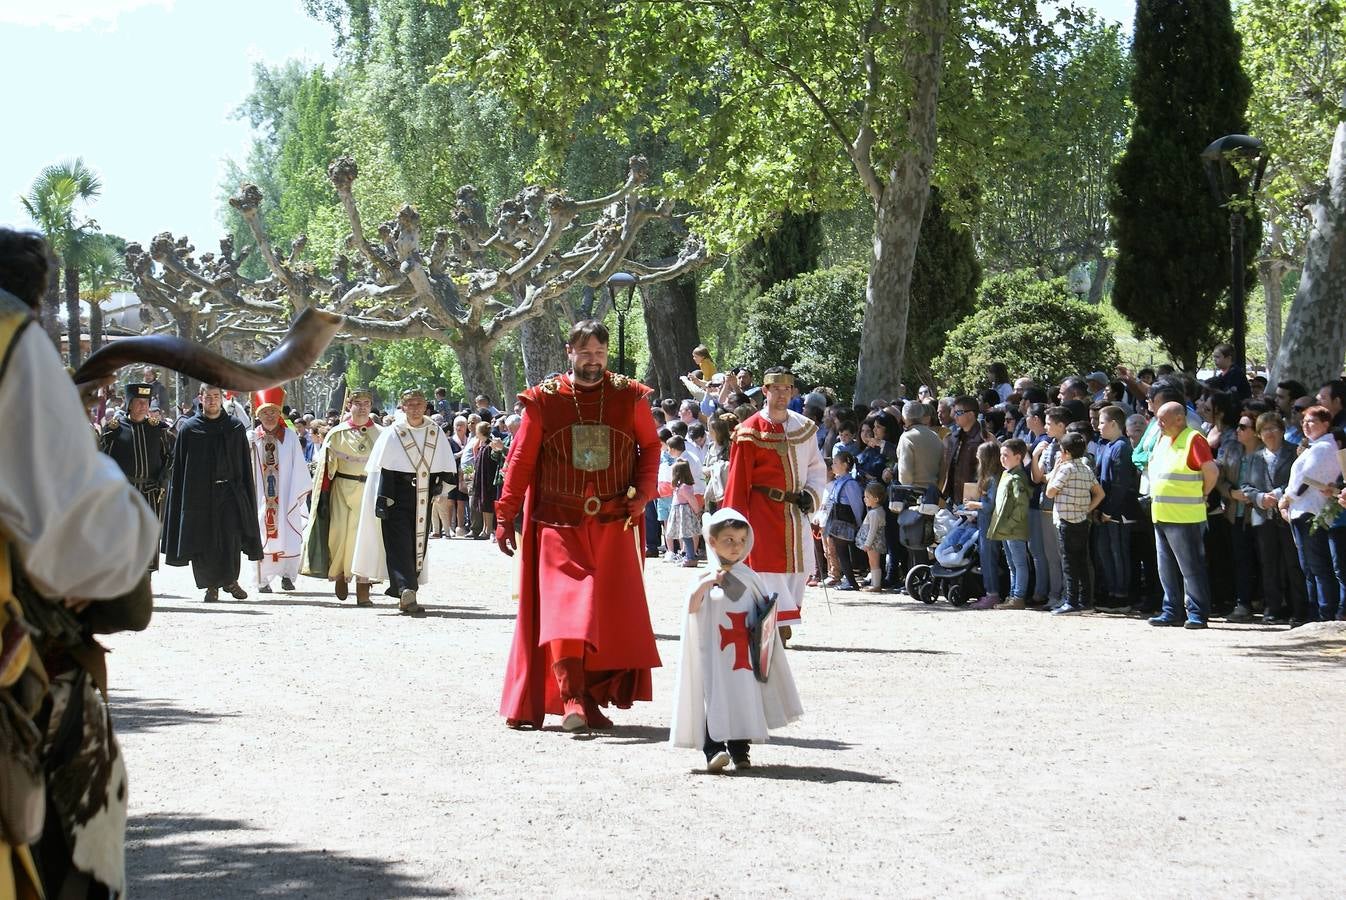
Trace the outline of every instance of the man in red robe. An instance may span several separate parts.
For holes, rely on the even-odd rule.
[[[724,506],[745,512],[756,539],[747,563],[777,596],[778,624],[783,639],[790,639],[792,626],[799,623],[806,577],[813,569],[813,541],[809,515],[820,507],[828,474],[817,443],[817,429],[812,420],[787,408],[795,387],[793,376],[781,367],[767,371],[764,380],[765,409],[749,417],[736,428],[731,444]]]
[[[652,697],[651,669],[660,665],[643,586],[643,509],[655,492],[661,445],[648,401],[651,390],[638,382],[606,371],[609,334],[601,322],[585,321],[573,327],[566,347],[572,372],[549,379],[519,395],[523,405],[522,424],[507,456],[503,488],[496,504],[496,542],[506,555],[515,553],[515,517],[523,511],[519,604],[514,637],[506,672],[501,710],[509,728],[540,727],[545,713],[561,715],[565,731],[612,727],[600,708],[610,703],[621,708]]]

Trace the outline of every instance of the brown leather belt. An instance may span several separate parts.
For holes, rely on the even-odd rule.
[[[619,514],[623,519],[628,515],[628,500],[624,495],[605,500],[595,496],[581,497],[563,494],[553,494],[540,498],[538,506],[551,506],[580,511],[589,516],[607,516]]]
[[[755,485],[753,488],[754,491],[765,495],[770,499],[776,502],[785,503],[798,504],[802,494],[795,492],[787,492],[781,489],[767,486]]]
[[[334,474],[336,478],[338,478],[362,482],[367,482],[367,475],[354,475],[338,472]]]

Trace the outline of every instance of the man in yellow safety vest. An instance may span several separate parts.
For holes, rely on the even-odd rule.
[[[1184,626],[1189,629],[1206,629],[1211,603],[1210,587],[1204,548],[1204,531],[1206,527],[1206,498],[1217,482],[1218,468],[1205,436],[1187,425],[1186,410],[1180,402],[1167,402],[1159,409],[1157,415],[1161,436],[1152,451],[1148,463],[1148,477],[1151,491],[1158,571],[1164,595],[1161,613],[1147,620],[1154,626]],[[1185,601],[1185,623],[1179,607],[1179,600]]]

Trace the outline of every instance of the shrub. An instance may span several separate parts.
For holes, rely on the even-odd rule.
[[[866,281],[865,273],[858,268],[844,266],[813,271],[776,285],[758,299],[748,319],[735,356],[736,360],[754,370],[758,377],[763,370],[772,366],[785,366],[795,373],[802,389],[819,384],[829,385],[837,391],[839,398],[849,398],[854,390]]]
[[[1013,377],[1028,376],[1042,386],[1055,384],[1068,375],[1082,375],[1095,370],[1110,371],[1118,362],[1118,353],[1112,333],[1098,310],[1074,298],[1062,277],[1045,282],[1030,273],[1018,272],[989,278],[982,284],[977,311],[960,322],[949,335],[944,351],[931,364],[932,373],[946,392],[966,392],[985,387],[987,365],[997,361],[1005,363]]]

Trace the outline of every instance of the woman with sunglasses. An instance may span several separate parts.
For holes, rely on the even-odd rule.
[[[1332,528],[1338,534],[1329,536],[1329,529],[1314,526],[1314,520],[1336,493],[1333,487],[1342,473],[1338,460],[1336,440],[1330,432],[1331,413],[1320,404],[1305,410],[1302,426],[1306,447],[1293,464],[1288,485],[1279,505],[1284,517],[1291,525],[1305,580],[1308,599],[1305,609],[1307,615],[1316,617],[1312,621],[1333,619],[1342,605],[1342,584],[1334,567],[1333,538],[1345,545],[1346,529]],[[1345,555],[1339,551],[1336,555],[1339,560]]]

